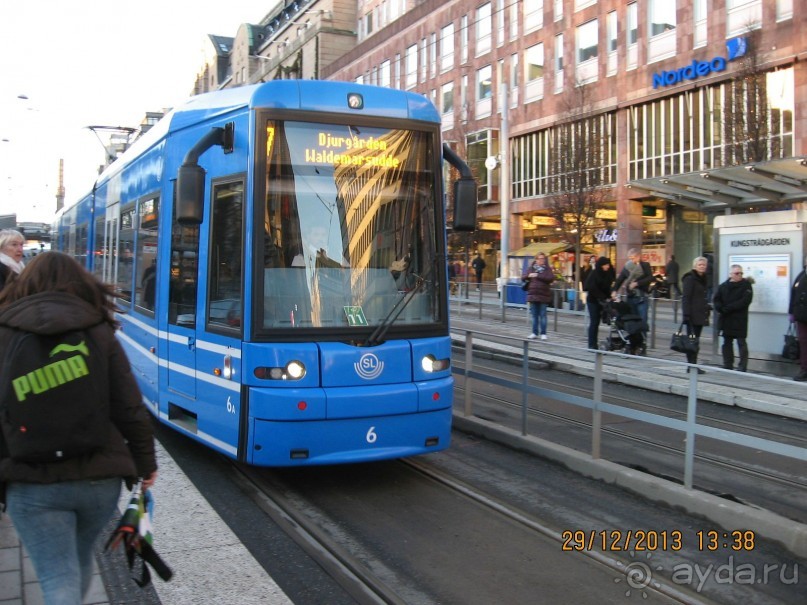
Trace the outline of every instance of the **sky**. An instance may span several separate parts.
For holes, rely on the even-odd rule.
[[[241,22],[257,23],[278,1],[232,0],[140,0],[133,2],[86,0],[25,0],[17,2],[7,0],[0,4],[0,189],[0,215],[16,213],[18,221],[50,222],[54,218],[60,158],[64,160],[66,205],[90,191],[98,166],[104,159],[103,145],[86,125],[138,126],[147,111],[158,111],[178,105],[190,96],[195,79],[204,64],[202,49],[207,33],[234,37]],[[109,134],[99,133],[105,143]]]

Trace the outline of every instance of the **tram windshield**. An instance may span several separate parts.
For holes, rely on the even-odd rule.
[[[445,277],[437,265],[442,217],[438,212],[437,187],[434,135],[426,132],[388,128],[270,120],[265,122],[266,171],[265,196],[263,203],[263,297],[260,315],[264,329],[295,328],[351,328],[371,326],[394,319],[394,326],[440,322],[439,284]]]

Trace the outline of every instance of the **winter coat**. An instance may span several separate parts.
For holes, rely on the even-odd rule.
[[[682,279],[682,313],[684,322],[694,326],[703,326],[708,325],[710,306],[707,300],[707,279],[706,274],[700,274],[693,270],[685,274]]]
[[[595,300],[601,302],[610,298],[612,289],[612,285],[615,279],[615,272],[612,266],[607,271],[602,268],[609,262],[603,262],[598,260],[594,269],[590,271],[584,283],[584,291],[588,293],[588,300]]]
[[[0,431],[0,483],[18,482],[47,484],[66,481],[120,477],[130,482],[138,477],[147,477],[157,469],[154,445],[152,418],[142,401],[140,391],[131,372],[129,362],[110,325],[104,321],[101,312],[83,300],[70,294],[58,292],[46,292],[23,298],[0,308],[0,351],[6,351],[16,329],[47,336],[83,328],[102,353],[102,361],[108,369],[110,420],[108,444],[98,451],[52,463],[26,463],[9,459],[4,439]]]
[[[793,316],[796,321],[803,323],[807,323],[807,273],[804,270],[797,276],[791,289],[791,293],[788,313]]]
[[[644,261],[640,261],[640,265],[641,269],[639,277],[635,280],[637,284],[635,295],[647,296],[649,287],[654,278],[650,264]],[[618,291],[623,284],[627,281],[631,273],[631,270],[626,262],[626,265],[619,274],[613,287],[613,291]],[[631,291],[629,290],[627,295],[632,296]],[[626,283],[626,287],[630,284]]]
[[[527,302],[550,303],[552,299],[551,283],[556,279],[552,268],[547,265],[540,265],[535,259],[529,266],[522,276],[522,280],[529,281],[526,298]],[[537,273],[536,277],[529,278],[529,273]]]
[[[751,283],[745,279],[736,282],[728,280],[720,284],[713,300],[714,308],[719,314],[719,323],[721,332],[725,336],[735,338],[746,338],[748,325],[748,310],[753,298],[753,289]]]
[[[12,271],[8,266],[1,262],[0,263],[0,290],[2,290],[11,275]]]

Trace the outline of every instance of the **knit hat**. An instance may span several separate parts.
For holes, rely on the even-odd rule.
[[[604,266],[612,264],[609,258],[602,256],[597,259],[595,266],[598,269],[602,269]]]

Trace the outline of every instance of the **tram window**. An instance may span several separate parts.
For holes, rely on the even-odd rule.
[[[158,231],[159,197],[141,199],[138,210],[138,216],[139,226],[137,239],[136,266],[136,305],[143,310],[154,312],[155,307],[156,285],[157,277],[156,268],[158,244]]]
[[[116,260],[117,268],[116,295],[120,302],[132,303],[132,290],[135,232],[135,204],[131,203],[122,207],[120,219],[120,229]]]
[[[77,226],[77,236],[75,258],[83,267],[87,266],[88,233],[88,228],[87,223],[82,223]]]
[[[176,208],[174,208],[172,224],[171,251],[169,282],[169,323],[183,326],[194,327],[197,295],[199,235],[199,225],[181,225],[176,220]]]
[[[94,231],[95,235],[95,239],[92,250],[94,256],[92,266],[93,273],[100,279],[103,279],[103,263],[105,217],[96,219]]]
[[[218,184],[213,187],[212,218],[210,236],[210,246],[208,312],[208,322],[210,326],[224,327],[240,330],[242,314],[242,262],[243,240],[243,181]]]

